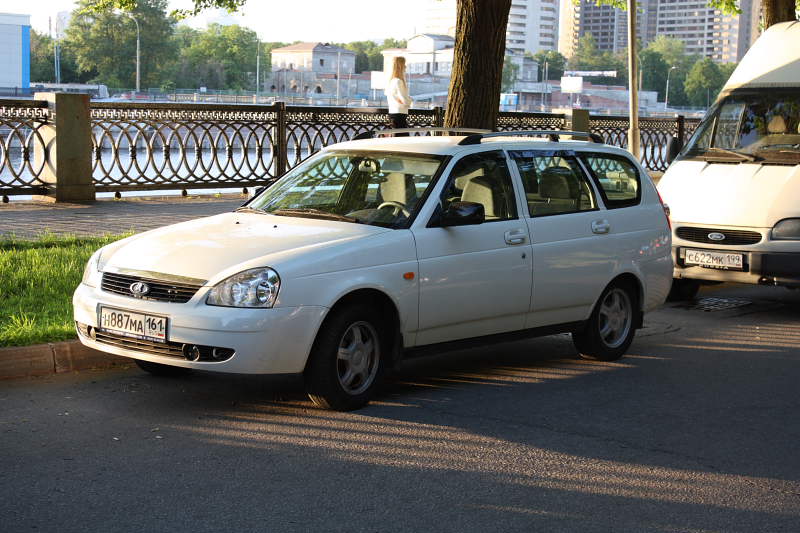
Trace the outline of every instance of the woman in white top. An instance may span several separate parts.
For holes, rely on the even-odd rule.
[[[412,100],[409,94],[405,76],[405,57],[398,56],[393,59],[392,73],[384,93],[387,95],[390,123],[392,128],[408,128],[407,120],[408,108],[412,105]]]

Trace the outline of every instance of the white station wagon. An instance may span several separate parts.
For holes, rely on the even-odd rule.
[[[177,224],[132,236],[101,248],[92,257],[74,297],[74,315],[80,339],[88,347],[135,359],[140,368],[155,374],[175,374],[191,369],[254,374],[303,373],[309,397],[319,406],[340,410],[358,409],[370,400],[385,370],[406,355],[569,331],[582,357],[609,361],[625,354],[646,312],[664,303],[672,278],[670,229],[664,207],[646,171],[624,150],[589,141],[558,139],[576,133],[539,131],[362,139],[331,145],[303,162],[236,211]]]

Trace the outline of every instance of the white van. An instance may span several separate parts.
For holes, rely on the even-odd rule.
[[[800,287],[800,22],[787,22],[771,26],[749,50],[692,136],[660,181],[657,189],[670,208],[673,231],[674,282],[671,296],[675,299],[693,297],[702,282],[729,282]]]

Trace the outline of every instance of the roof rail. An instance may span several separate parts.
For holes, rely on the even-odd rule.
[[[350,140],[358,140],[369,139],[381,136],[393,135],[400,133],[416,133],[427,132],[434,133],[439,132],[475,134],[491,134],[491,130],[471,128],[458,128],[436,127],[421,127],[419,128],[400,128],[392,129],[372,130],[360,133]]]
[[[593,142],[603,144],[603,139],[597,134],[578,131],[552,130],[523,130],[519,131],[508,131],[484,133],[469,135],[457,144],[462,145],[468,145],[479,144],[484,138],[519,136],[548,136],[549,140],[554,142],[558,142],[561,135],[569,135],[577,137],[587,137]]]

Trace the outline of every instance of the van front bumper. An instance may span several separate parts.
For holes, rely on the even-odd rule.
[[[730,282],[767,285],[777,285],[791,287],[800,287],[800,252],[768,252],[712,247],[707,248],[701,244],[692,243],[688,246],[673,246],[673,258],[674,264],[673,277],[712,281]],[[743,270],[715,268],[685,264],[685,252],[687,248],[719,252],[743,254]]]

